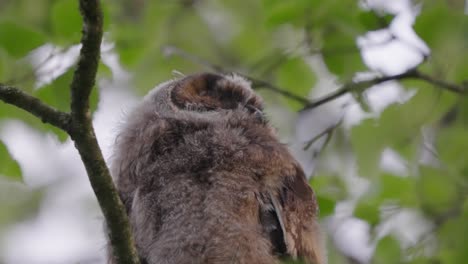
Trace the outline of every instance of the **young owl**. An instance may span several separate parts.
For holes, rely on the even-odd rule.
[[[300,166],[287,149],[277,138],[275,131],[268,123],[263,114],[261,98],[253,92],[248,82],[237,76],[202,73],[163,83],[148,94],[143,101],[128,117],[122,130],[117,138],[112,171],[118,190],[128,213],[140,259],[143,264],[186,264],[255,263],[262,264],[279,263],[284,258],[300,259],[308,264],[326,264],[317,218],[318,209],[316,200]],[[109,263],[114,263],[111,256]]]

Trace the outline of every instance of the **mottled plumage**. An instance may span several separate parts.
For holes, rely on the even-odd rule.
[[[112,171],[118,190],[128,212],[140,258],[144,264],[195,263],[278,263],[281,257],[299,258],[314,264],[326,264],[318,225],[316,221],[318,209],[313,191],[309,186],[300,166],[288,151],[287,147],[279,142],[274,131],[263,116],[261,99],[252,90],[248,82],[237,76],[225,76],[203,73],[163,83],[150,92],[139,106],[129,115],[121,132],[117,138]]]

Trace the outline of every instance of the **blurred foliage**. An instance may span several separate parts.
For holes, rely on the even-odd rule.
[[[319,165],[311,182],[316,191],[323,222],[338,215],[337,204],[353,203],[353,216],[369,223],[371,242],[375,249],[369,261],[373,263],[428,263],[455,264],[468,262],[468,157],[468,98],[448,92],[422,81],[414,80],[399,82],[404,89],[416,93],[409,99],[393,103],[380,113],[375,113],[348,129],[340,127],[318,158],[318,164],[334,159],[334,169]],[[131,84],[137,94],[144,94],[160,82],[172,78],[173,69],[185,73],[207,70],[213,65],[250,75],[269,82],[297,95],[309,97],[324,73],[311,66],[311,58],[319,59],[339,83],[348,82],[359,72],[372,71],[364,64],[356,39],[369,32],[388,29],[396,16],[389,11],[365,3],[373,1],[341,0],[316,1],[306,0],[246,0],[116,0],[103,2],[105,14],[105,41],[114,45],[112,51],[117,55],[122,66],[132,75]],[[30,52],[47,43],[65,49],[78,44],[81,33],[81,21],[76,0],[1,0],[0,5],[0,81],[19,86],[60,110],[68,111],[70,81],[74,68],[66,69],[50,83],[37,87],[38,69],[31,62]],[[464,1],[425,0],[412,2],[422,7],[414,23],[414,31],[431,49],[430,55],[418,68],[433,77],[456,83],[468,80],[468,16],[462,12],[467,8]],[[22,177],[19,166],[11,157],[5,145],[0,142],[0,172],[8,181],[0,181],[0,224],[3,229],[6,224],[25,218],[36,209],[40,194],[36,191],[3,192]],[[386,212],[390,206],[392,211],[411,210],[423,216],[431,225],[430,230],[408,243],[391,232],[383,233],[380,228],[393,217]],[[11,106],[0,103],[0,120],[18,119],[45,133],[54,133],[62,142],[67,138],[66,134]],[[274,107],[296,113],[303,105],[286,97],[262,90],[268,108]],[[341,236],[330,230],[334,236],[329,239],[329,263],[362,263],[332,242]],[[401,158],[406,172],[402,176],[384,169],[381,162],[383,150],[391,150]],[[366,88],[352,94],[364,111],[372,112],[366,104]],[[363,192],[357,195],[353,176],[368,184]],[[92,110],[97,108],[98,96],[97,91],[92,94]],[[435,247],[425,248],[428,236],[435,239]],[[354,161],[351,169],[335,159],[349,160]],[[101,65],[100,76],[109,78],[108,69]],[[186,55],[174,53],[174,47],[184,51]],[[402,232],[411,228],[402,223]],[[423,53],[415,48],[414,53]],[[399,37],[392,36],[391,42]]]
[[[0,175],[3,175],[11,179],[16,180],[20,180],[22,176],[21,175],[21,171],[19,165],[14,159],[10,157],[8,150],[5,145],[1,142],[0,143],[0,157],[2,157],[2,159],[0,159]]]
[[[24,185],[16,182],[7,181],[4,179],[0,178],[0,197],[2,202],[0,204],[0,235],[8,225],[22,220],[23,219],[28,219],[36,214],[42,198],[43,197],[41,189],[32,191]]]

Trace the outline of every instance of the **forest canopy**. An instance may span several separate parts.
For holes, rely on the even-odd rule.
[[[468,95],[468,2],[460,0],[422,0],[418,1],[350,0],[248,0],[116,0],[102,1],[103,35],[95,88],[89,91],[89,106],[105,158],[109,158],[109,146],[101,143],[116,135],[106,120],[119,120],[118,102],[109,102],[114,94],[124,94],[131,98],[140,98],[159,83],[181,75],[205,71],[241,75],[251,82],[252,86],[265,100],[265,110],[284,142],[289,145],[303,166],[317,195],[320,208],[320,221],[326,233],[329,263],[419,263],[455,264],[468,262],[468,226]],[[2,0],[0,6],[0,153],[0,263],[43,263],[48,261],[26,251],[19,254],[17,241],[28,241],[35,233],[15,241],[19,228],[37,223],[46,208],[56,207],[49,197],[66,187],[62,182],[88,178],[68,133],[6,102],[10,88],[18,89],[60,112],[73,113],[72,88],[80,55],[83,23],[78,0]],[[80,249],[78,244],[69,243],[68,255],[47,256],[55,263],[101,263],[103,247]],[[88,183],[82,200],[84,218],[102,217]],[[68,152],[66,166],[47,161],[58,155],[42,152],[66,148]],[[23,137],[10,131],[19,123],[41,136]],[[41,162],[54,165],[47,170],[38,170]],[[32,142],[46,140],[49,147]],[[30,179],[46,177],[45,183]],[[45,248],[42,257],[54,250]],[[61,199],[76,202],[64,194]],[[15,137],[30,141],[21,143]]]

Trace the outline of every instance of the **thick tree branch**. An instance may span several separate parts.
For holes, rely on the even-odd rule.
[[[72,126],[70,134],[75,143],[85,167],[94,192],[105,218],[111,246],[116,263],[140,263],[134,243],[128,219],[126,212],[115,187],[108,168],[105,162],[98,144],[92,124],[92,120],[89,108],[89,96],[94,85],[100,56],[100,47],[102,39],[103,23],[103,19],[102,12],[99,0],[79,0],[81,14],[83,18],[83,24],[80,55],[71,85],[71,112]]]
[[[0,99],[6,103],[13,105],[26,111],[34,115],[40,119],[44,122],[55,126],[60,128],[65,131],[69,131],[70,127],[70,114],[62,112],[49,106],[37,98],[26,93],[19,89],[18,88],[3,84],[0,84]]]
[[[94,85],[99,61],[103,21],[102,12],[99,0],[79,0],[80,8],[83,19],[83,24],[80,57],[70,86],[71,90],[71,114],[63,113],[47,105],[38,99],[12,86],[0,84],[0,100],[28,111],[42,120],[66,131],[74,141],[85,167],[93,189],[106,221],[111,246],[116,263],[138,264],[139,260],[134,243],[126,211],[120,199],[98,144],[92,124],[92,119],[89,108],[89,96]]]
[[[71,86],[71,114],[73,119],[78,119],[79,122],[83,122],[87,119],[90,120],[89,105],[89,96],[94,85],[100,57],[100,48],[103,32],[103,18],[99,0],[79,0],[80,9],[83,19],[83,23],[81,43],[82,45],[77,66],[75,70]]]

